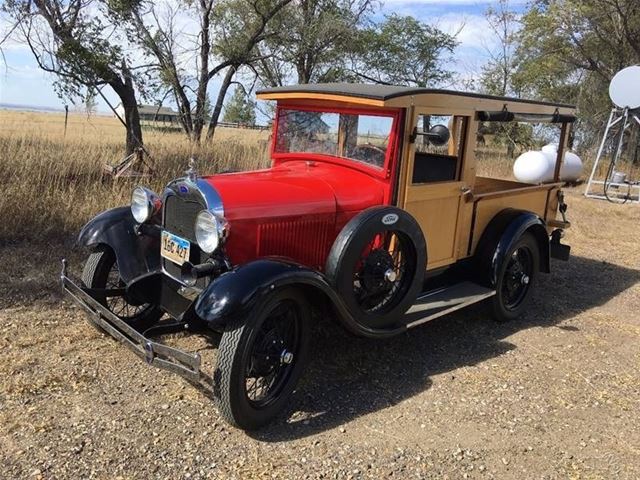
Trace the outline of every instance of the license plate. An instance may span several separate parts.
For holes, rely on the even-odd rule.
[[[187,240],[163,230],[161,237],[161,256],[179,265],[183,264],[189,260],[190,248],[190,242]]]

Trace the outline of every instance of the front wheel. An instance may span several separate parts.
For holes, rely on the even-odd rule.
[[[256,429],[272,420],[285,406],[301,375],[308,355],[311,321],[309,304],[299,290],[287,289],[276,293],[254,307],[247,317],[229,325],[223,334],[219,347],[216,369],[214,373],[214,396],[221,414],[231,425],[247,430]]]
[[[525,232],[515,243],[508,252],[499,268],[496,287],[496,293],[492,298],[494,318],[501,322],[509,321],[522,315],[530,300],[539,271],[540,255],[538,244],[533,235]]]
[[[125,282],[121,279],[115,254],[109,247],[100,247],[90,255],[85,264],[82,277],[83,282],[86,287],[99,290],[120,289],[125,287]],[[162,317],[162,311],[156,306],[148,303],[140,304],[129,299],[125,296],[110,296],[97,294],[93,296],[111,312],[138,331],[143,331],[155,324]]]

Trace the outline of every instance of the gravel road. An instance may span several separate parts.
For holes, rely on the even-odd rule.
[[[146,366],[124,348],[87,325],[82,312],[58,294],[54,279],[61,245],[0,244],[0,306],[0,478],[240,479],[419,478],[640,478],[640,208],[585,200],[576,193],[568,194],[573,226],[566,239],[573,247],[570,263],[553,262],[553,274],[543,276],[530,311],[522,320],[500,325],[493,322],[481,305],[427,324],[397,338],[381,341],[352,338],[331,323],[317,328],[313,359],[286,413],[269,427],[250,435],[227,426],[219,417],[208,393],[169,373]],[[201,337],[171,337],[167,342],[200,351],[209,363],[215,360],[215,343]],[[76,266],[81,258],[76,251],[71,258]]]

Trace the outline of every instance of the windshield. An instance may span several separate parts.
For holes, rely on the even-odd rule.
[[[365,163],[377,168],[383,168],[393,124],[393,116],[312,111],[299,109],[279,109],[275,153],[313,153],[345,158]]]

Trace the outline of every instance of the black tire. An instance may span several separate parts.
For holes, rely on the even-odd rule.
[[[227,326],[220,342],[214,377],[214,397],[221,415],[232,425],[245,430],[254,430],[266,424],[279,414],[286,405],[304,369],[308,355],[311,326],[311,312],[309,303],[299,290],[288,288],[273,293],[254,307],[246,317]],[[264,386],[268,381],[259,379],[269,379],[264,397],[257,398],[258,383]]]
[[[329,254],[325,270],[328,278],[341,296],[349,310],[360,325],[370,330],[390,330],[397,326],[401,317],[414,302],[418,294],[422,289],[427,260],[426,244],[421,228],[410,214],[396,207],[372,207],[362,212],[349,221],[337,237]],[[395,245],[391,251],[392,264],[388,264],[389,246],[391,242],[399,246],[401,252],[396,258]],[[389,267],[397,272],[392,281],[386,275]],[[382,240],[382,245],[375,246],[376,238],[392,240]],[[370,258],[373,254],[378,255],[369,264]],[[365,277],[372,279],[368,287]],[[393,223],[386,222],[389,218],[396,219]],[[380,303],[375,304],[376,298],[381,298]],[[365,270],[370,267],[369,274]]]
[[[86,262],[83,270],[82,279],[85,286],[89,288],[103,289],[118,286],[124,286],[124,282],[119,277],[116,258],[114,253],[109,247],[101,246],[91,253]],[[95,296],[96,299],[118,317],[137,330],[143,331],[155,324],[162,317],[162,311],[156,306],[149,304],[138,305],[131,303],[124,297],[115,297],[107,298],[103,296]]]
[[[529,303],[538,277],[540,261],[540,251],[536,238],[530,233],[525,233],[517,240],[507,253],[498,271],[496,286],[496,293],[492,298],[493,315],[497,321],[502,322],[510,321],[522,315]]]

